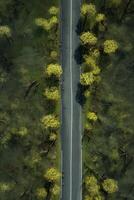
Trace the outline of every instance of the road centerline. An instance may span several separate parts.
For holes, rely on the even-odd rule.
[[[72,32],[73,34],[72,25],[73,15],[72,4],[72,0],[70,0],[70,41],[69,39],[70,43],[69,45],[70,49],[70,88],[71,96],[70,94],[71,100],[71,113],[70,111],[71,117],[70,116],[71,123],[70,138],[70,144],[71,142],[70,147],[70,200],[72,200],[72,142],[73,126],[73,80],[71,79],[73,79],[72,75],[73,77],[72,70],[72,59],[73,55],[71,54],[73,54],[72,47]]]

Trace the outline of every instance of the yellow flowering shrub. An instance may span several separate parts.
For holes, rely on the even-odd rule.
[[[118,43],[114,40],[106,40],[104,43],[104,52],[108,54],[113,53],[115,53],[118,48]]]
[[[118,184],[116,180],[112,179],[108,179],[104,180],[104,182],[102,184],[104,190],[108,193],[113,193],[118,191]]]
[[[41,120],[41,122],[44,127],[44,128],[48,129],[46,128],[59,128],[60,124],[59,119],[54,115],[49,114],[49,115],[44,116]]]
[[[44,94],[45,97],[50,100],[59,100],[60,96],[59,89],[55,87],[50,87],[52,88],[46,88],[43,94]]]
[[[91,121],[97,121],[98,117],[97,117],[96,113],[92,112],[88,112],[87,115],[87,119],[89,119]]]
[[[49,10],[49,14],[53,15],[57,15],[59,12],[59,8],[58,8],[54,6],[52,6]]]
[[[94,81],[94,77],[93,73],[89,72],[85,72],[87,73],[82,73],[80,76],[80,83],[83,85],[92,85],[92,84]]]
[[[53,75],[57,77],[57,78],[61,78],[60,77],[62,73],[62,69],[60,65],[58,64],[49,64],[45,70],[45,72],[49,77]]]
[[[47,171],[47,172],[44,173],[44,178],[48,180],[48,181],[52,181],[53,182],[58,181],[61,175],[57,169],[53,168],[49,168]]]
[[[87,45],[85,44],[94,45],[97,43],[97,38],[93,33],[89,32],[85,32],[81,34],[80,39],[82,43],[82,44]]]

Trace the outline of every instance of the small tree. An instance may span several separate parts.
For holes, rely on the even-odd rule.
[[[60,124],[60,123],[57,117],[54,115],[49,114],[49,115],[44,116],[41,120],[41,122],[45,129],[52,128],[57,128],[55,129],[59,128]]]
[[[49,21],[50,27],[51,28],[58,24],[58,18],[56,16],[52,16]]]
[[[47,192],[45,188],[41,187],[42,188],[37,188],[36,193],[37,199],[41,200],[45,200],[43,199],[46,198],[47,194]]]
[[[44,178],[51,182],[55,182],[59,180],[60,176],[61,176],[58,170],[54,168],[49,168],[44,174]]]
[[[80,39],[83,45],[87,45],[85,44],[91,45],[95,45],[97,43],[97,39],[95,35],[93,33],[89,32],[85,32],[81,34],[83,35],[80,36]]]
[[[1,182],[0,183],[0,192],[4,193],[5,191],[5,193],[11,191],[13,189],[14,185],[13,183]]]
[[[52,195],[57,196],[60,194],[60,188],[57,184],[53,186],[55,187],[52,188]]]
[[[102,185],[104,190],[108,193],[114,193],[118,191],[118,184],[116,180],[112,179],[107,179],[103,181]]]
[[[43,93],[45,97],[49,100],[53,100],[58,101],[60,97],[59,89],[55,87],[50,87],[52,88],[46,88],[44,93]]]
[[[50,26],[49,20],[42,18],[36,18],[35,20],[35,24],[40,27],[47,31],[49,31],[51,28],[51,24]]]
[[[90,3],[91,4],[84,3],[83,5],[82,3],[81,10],[81,15],[84,16],[86,15],[95,16],[96,12],[96,8],[94,4]]]
[[[99,22],[103,22],[106,18],[104,14],[102,13],[98,13],[96,17],[96,21]]]
[[[9,26],[8,26],[4,25],[6,26],[0,26],[0,37],[6,36],[7,37],[11,37],[11,28],[10,30]]]
[[[94,77],[93,73],[89,72],[85,73],[82,73],[80,76],[80,82],[81,84],[86,86],[87,85],[92,85],[95,80]]]
[[[97,183],[97,179],[93,176],[88,176],[87,178],[86,176],[85,182],[86,188],[90,195],[93,196],[100,194],[99,193],[100,187]]]
[[[57,51],[51,51],[50,56],[53,60],[56,60],[58,56],[58,55]]]
[[[49,140],[52,142],[56,141],[57,137],[57,134],[55,133],[51,133],[49,137]]]
[[[96,60],[91,56],[86,56],[88,55],[84,56],[85,63],[90,66],[94,68],[95,66],[96,68]]]
[[[96,113],[92,112],[88,112],[87,115],[87,119],[91,121],[95,121],[93,122],[97,121],[98,118],[97,117]]]
[[[28,129],[25,127],[21,127],[17,133],[16,131],[16,134],[22,137],[26,136],[27,134],[28,136]]]
[[[106,40],[104,43],[104,52],[108,54],[115,53],[118,48],[118,43],[114,40]]]
[[[49,64],[45,70],[45,74],[49,76],[49,77],[52,76],[52,75],[58,77],[56,78],[60,78],[60,77],[62,73],[62,69],[60,65],[58,64]]]
[[[49,14],[52,15],[57,15],[59,12],[59,8],[58,8],[54,6],[52,6],[49,10]]]

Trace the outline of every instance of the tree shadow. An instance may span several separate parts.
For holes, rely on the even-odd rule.
[[[82,45],[79,45],[77,49],[75,50],[74,57],[77,64],[80,65],[83,63],[83,55],[84,49]]]
[[[78,22],[76,26],[76,31],[77,35],[80,35],[82,32],[82,27],[83,29],[82,23],[83,25],[82,21],[83,20],[79,18]]]
[[[86,99],[84,95],[85,90],[86,90],[85,86],[83,86],[79,83],[78,82],[76,95],[76,100],[82,107],[85,103]]]

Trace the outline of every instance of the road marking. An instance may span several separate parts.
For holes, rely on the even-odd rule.
[[[72,74],[72,32],[73,34],[72,27],[72,16],[73,18],[72,14],[73,16],[72,11],[72,0],[70,0],[70,46],[69,44],[70,48],[70,79],[71,79],[70,83],[71,95],[70,94],[71,100],[71,118],[70,116],[71,124],[71,133],[70,131],[71,137],[71,141],[69,142],[71,142],[70,157],[70,200],[72,199],[72,133],[73,129],[72,131],[73,127],[73,96],[72,81],[72,77],[73,79]]]

